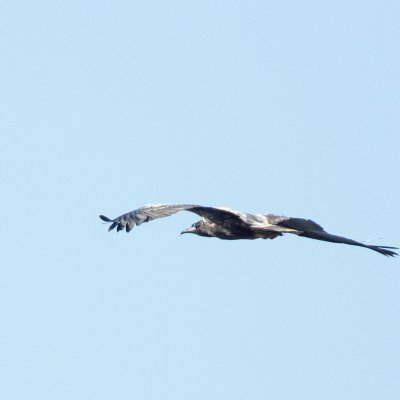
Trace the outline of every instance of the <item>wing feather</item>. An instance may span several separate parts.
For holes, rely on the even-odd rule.
[[[125,229],[128,233],[136,225],[151,221],[155,219],[169,216],[183,210],[192,212],[215,223],[227,228],[232,229],[247,226],[240,212],[234,210],[223,208],[206,207],[204,206],[188,204],[150,204],[124,214],[116,218],[112,219],[100,214],[100,218],[104,221],[110,223],[109,231],[115,228],[119,231]]]
[[[135,225],[139,226],[143,223],[151,221],[155,219],[166,217],[183,210],[189,210],[196,206],[185,204],[149,204],[135,210],[131,211],[113,219],[111,219],[101,214],[100,217],[103,221],[111,223],[109,231],[117,227],[117,231],[125,229],[128,233]]]

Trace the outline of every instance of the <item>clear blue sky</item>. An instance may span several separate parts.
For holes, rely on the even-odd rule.
[[[400,39],[399,1],[110,1],[16,1],[0,4],[0,132],[1,225],[0,310],[0,395],[1,399],[60,400],[80,399],[201,400],[242,399],[367,400],[400,398],[400,259],[389,259],[368,250],[292,237],[253,241],[227,242],[188,235],[180,237],[178,233],[198,218],[188,212],[143,225],[128,234],[109,233],[97,216],[101,213],[112,217],[150,202],[185,202],[312,218],[329,231],[359,240],[372,240],[381,245],[399,245]]]

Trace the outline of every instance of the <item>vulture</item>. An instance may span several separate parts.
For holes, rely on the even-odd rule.
[[[109,232],[115,228],[119,231],[124,229],[129,233],[134,226],[159,218],[167,217],[180,211],[189,211],[200,216],[201,220],[193,224],[188,228],[182,231],[181,234],[190,233],[206,237],[214,237],[226,240],[249,239],[274,239],[287,233],[318,240],[336,243],[340,243],[368,248],[386,256],[394,257],[398,255],[394,250],[399,248],[385,246],[371,245],[328,233],[317,223],[309,219],[295,218],[262,213],[252,214],[224,207],[211,207],[187,204],[149,204],[113,219],[100,215],[103,221],[110,223]]]

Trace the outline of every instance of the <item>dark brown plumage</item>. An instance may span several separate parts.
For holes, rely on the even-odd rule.
[[[256,214],[246,213],[228,208],[216,207],[208,207],[196,205],[182,204],[175,205],[169,204],[155,204],[142,207],[113,219],[100,215],[101,220],[110,223],[109,231],[115,228],[119,231],[124,229],[128,232],[136,225],[156,219],[168,216],[183,210],[192,212],[202,217],[202,219],[180,233],[192,233],[200,236],[211,237],[228,240],[247,239],[273,239],[286,233],[294,234],[312,239],[358,246],[370,249],[386,256],[396,256],[395,247],[369,245],[343,237],[330,234],[312,220],[299,218],[293,218],[262,213]]]

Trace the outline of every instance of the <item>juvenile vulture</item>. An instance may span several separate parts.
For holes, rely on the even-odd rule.
[[[103,221],[110,223],[109,231],[115,228],[119,231],[125,229],[127,233],[135,226],[159,218],[166,217],[183,210],[192,212],[202,217],[202,219],[180,233],[192,233],[200,236],[211,237],[228,240],[245,239],[273,239],[287,233],[319,240],[358,246],[370,249],[386,256],[395,256],[399,254],[389,249],[398,249],[394,247],[369,245],[343,237],[330,234],[314,221],[308,219],[296,218],[261,213],[253,214],[222,207],[209,207],[185,204],[156,204],[147,205],[113,219],[100,215]]]

